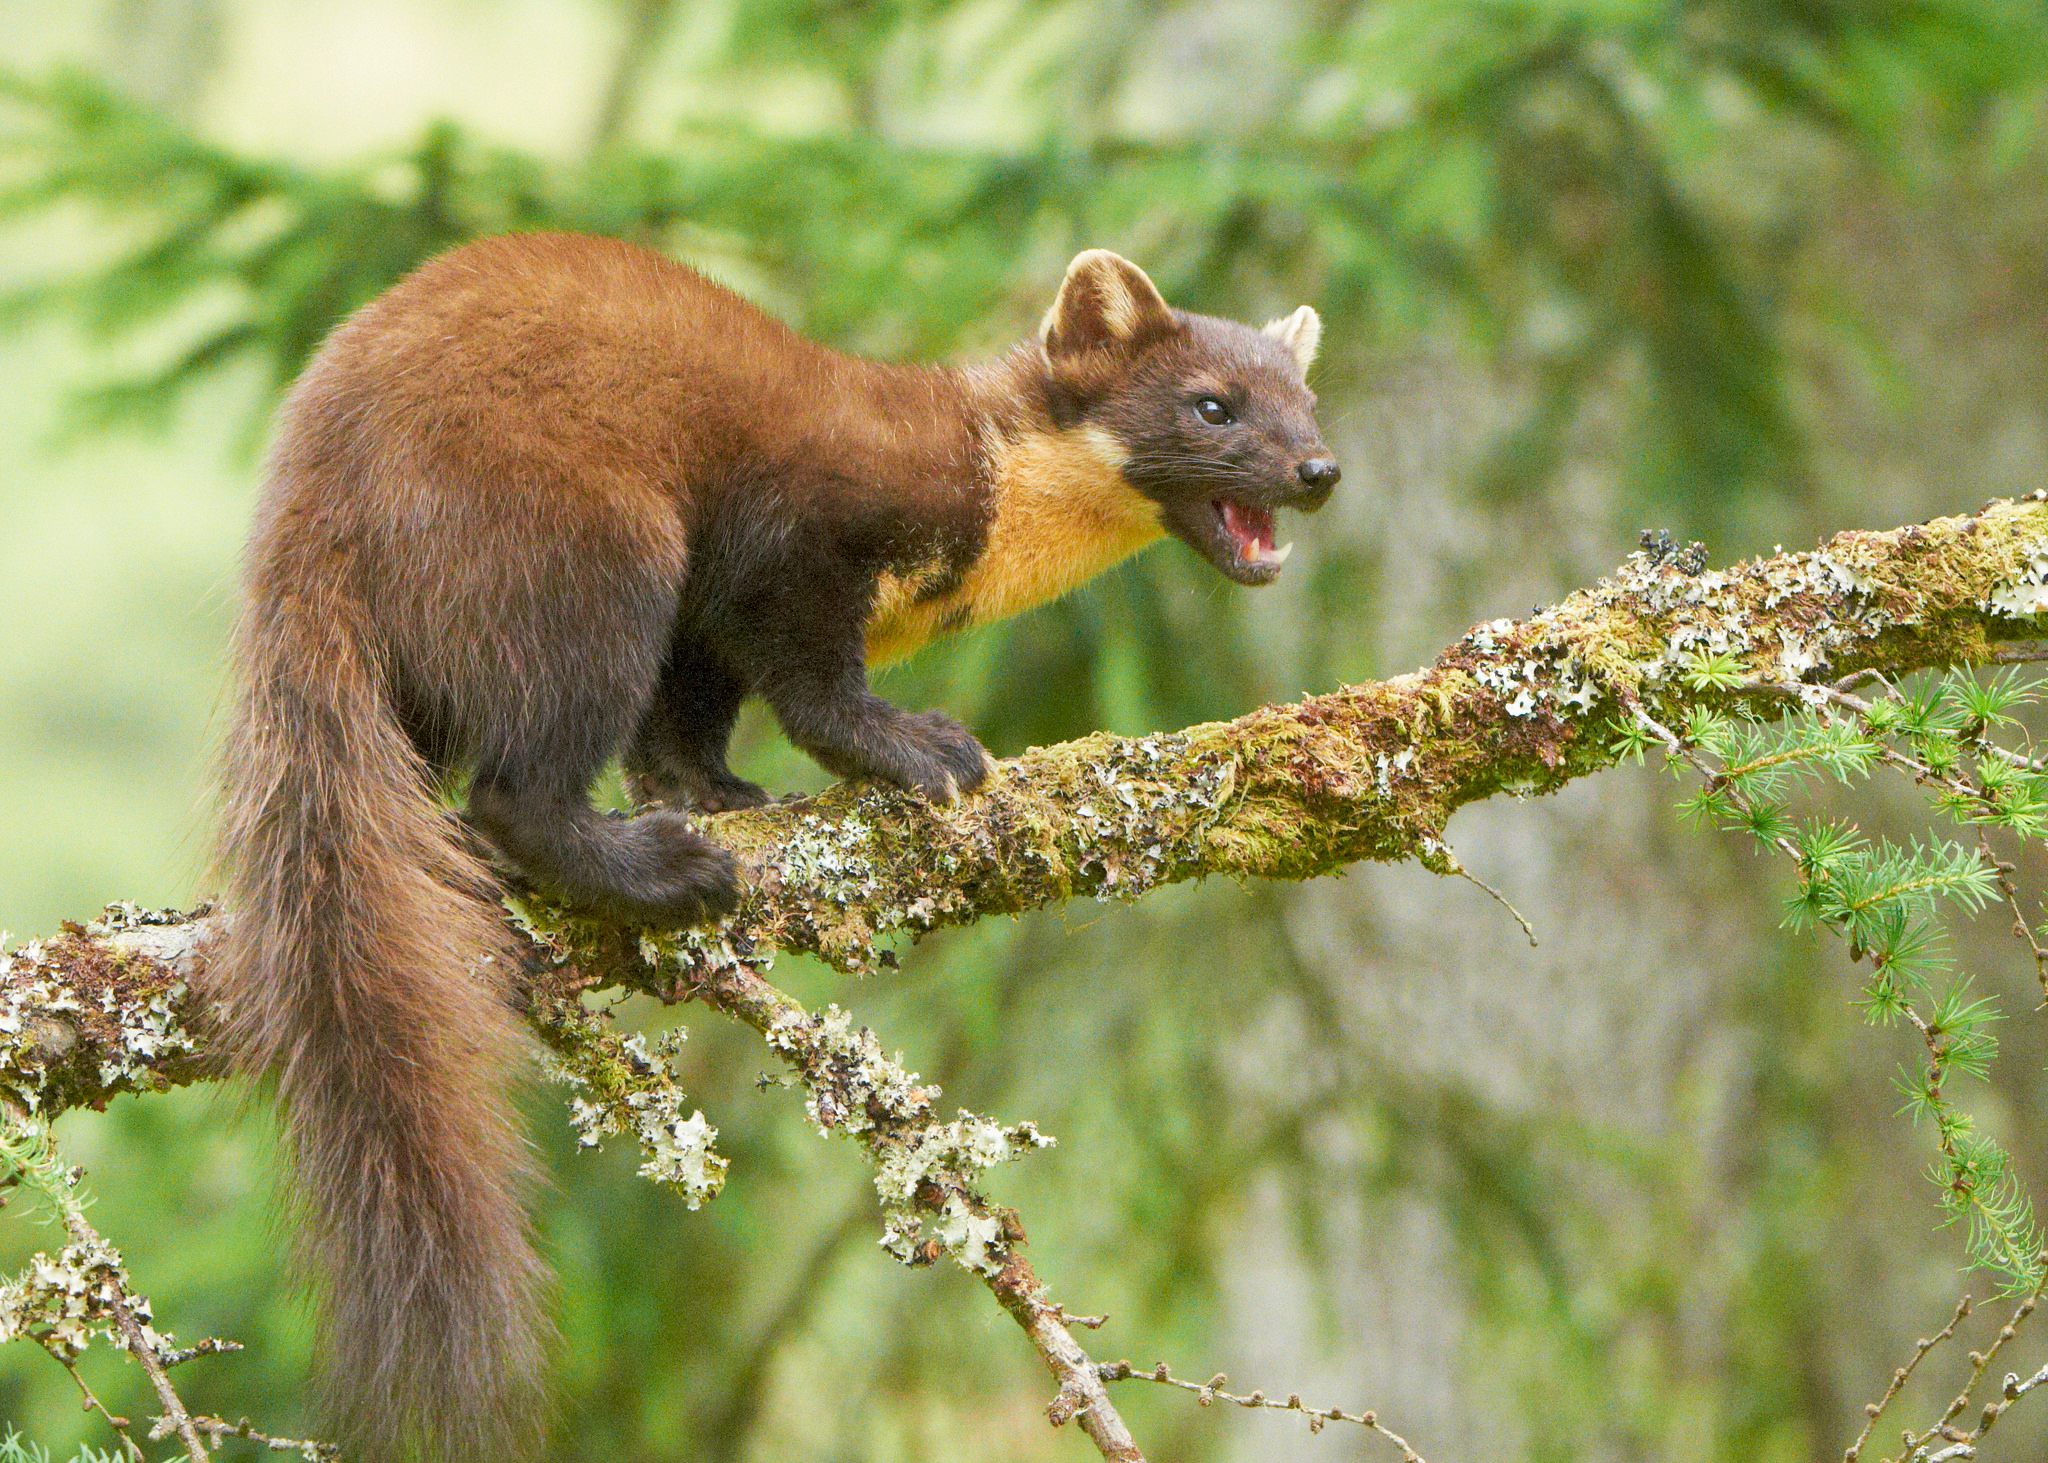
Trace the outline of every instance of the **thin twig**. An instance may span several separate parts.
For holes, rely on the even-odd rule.
[[[1126,1360],[1100,1365],[1098,1372],[1104,1382],[1144,1380],[1195,1393],[1202,1407],[1220,1401],[1244,1408],[1290,1412],[1303,1416],[1313,1434],[1332,1421],[1354,1424],[1383,1436],[1401,1450],[1403,1463],[1424,1463],[1423,1459],[1403,1437],[1384,1426],[1372,1410],[1354,1413],[1339,1408],[1307,1406],[1298,1394],[1290,1393],[1282,1399],[1271,1398],[1259,1389],[1241,1395],[1224,1390],[1228,1377],[1220,1372],[1202,1384],[1175,1376],[1164,1361],[1149,1370],[1139,1370]]]
[[[189,1347],[169,1348],[163,1349],[160,1354],[165,1368],[174,1368],[204,1356],[238,1353],[244,1350],[242,1343],[217,1337],[207,1337]]]
[[[65,1369],[82,1394],[86,1411],[100,1413],[118,1437],[128,1457],[136,1463],[142,1463],[146,1456],[130,1435],[131,1420],[124,1416],[112,1413],[94,1392],[79,1371],[73,1358],[66,1355],[45,1336],[38,1333],[32,1338]]]
[[[1995,882],[2007,907],[2014,916],[2012,934],[2026,944],[2033,959],[2037,983],[2041,988],[2044,1006],[2048,1006],[2048,946],[2044,946],[2027,917],[2016,885],[2012,878],[2014,866],[2010,861],[2000,858],[1991,845],[1987,829],[1981,825],[1977,828],[1977,841],[1980,854],[1993,873]]]
[[[126,1350],[135,1358],[148,1377],[164,1409],[164,1415],[187,1448],[191,1463],[205,1463],[210,1455],[181,1399],[172,1384],[162,1360],[127,1300],[125,1292],[109,1298],[108,1307],[117,1324]],[[74,1243],[97,1248],[106,1247],[106,1241],[85,1218],[81,1210],[70,1206],[64,1213],[65,1226]]]
[[[2016,1397],[2032,1387],[2019,1389],[1993,1406],[1998,1409],[1995,1416],[1987,1408],[1987,1418],[1975,1429],[1964,1431],[1954,1428],[1954,1421],[1968,1406],[1978,1386],[1998,1356],[2037,1307],[2048,1284],[2048,1252],[2037,1257],[2041,1274],[2031,1291],[2024,1297],[1986,1350],[1969,1352],[1971,1368],[1965,1383],[1938,1420],[1918,1434],[1906,1432],[1901,1453],[1889,1463],[1935,1463],[1936,1458],[1975,1457],[1974,1444]],[[1956,1446],[1932,1454],[1927,1450],[1936,1439]],[[1970,1450],[1957,1453],[1956,1447]],[[2017,1387],[2016,1379],[2007,1385]]]
[[[334,1444],[314,1440],[279,1437],[257,1430],[246,1416],[232,1423],[215,1416],[200,1414],[188,1418],[192,1427],[212,1438],[216,1443],[225,1438],[247,1440],[269,1451],[298,1453],[310,1463],[321,1463],[339,1458],[339,1448]],[[149,1436],[155,1441],[169,1434],[167,1417],[152,1427]]]
[[[1856,1463],[1883,1412],[1903,1388],[1919,1365],[1932,1350],[1953,1336],[1960,1322],[1971,1313],[1973,1299],[1966,1294],[1960,1301],[1950,1321],[1935,1336],[1918,1339],[1913,1355],[1906,1364],[1896,1369],[1883,1395],[1874,1403],[1865,1405],[1866,1420],[1862,1429],[1844,1453],[1844,1463]]]
[[[1503,908],[1517,922],[1532,949],[1538,947],[1539,941],[1533,925],[1503,893],[1471,872],[1445,844],[1432,854],[1426,854],[1423,861],[1426,866],[1436,865],[1435,871],[1459,878],[1477,887]]]
[[[2048,1382],[2048,1364],[2024,1380],[2011,1373],[2005,1379],[1999,1400],[1986,1406],[1975,1434],[1979,1440],[1989,1433],[2003,1414],[2025,1394]]]

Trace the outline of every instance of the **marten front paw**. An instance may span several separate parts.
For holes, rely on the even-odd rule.
[[[902,776],[891,779],[937,802],[950,803],[962,794],[976,790],[986,779],[992,764],[988,754],[971,732],[943,713],[925,712],[905,716],[903,727],[911,754]]]

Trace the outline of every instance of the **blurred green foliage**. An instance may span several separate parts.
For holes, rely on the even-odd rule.
[[[259,146],[207,116],[204,70],[260,5],[107,6],[103,29],[0,73],[0,218],[17,244],[0,277],[0,387],[26,406],[0,427],[0,500],[12,562],[0,578],[0,843],[0,922],[37,930],[108,897],[189,898],[205,881],[158,852],[191,827],[253,446],[273,398],[333,322],[438,248],[490,230],[557,226],[627,235],[690,260],[835,345],[904,358],[994,349],[1029,330],[1072,251],[1105,243],[1141,261],[1178,305],[1259,319],[1309,299],[1328,322],[1318,385],[1351,492],[1310,530],[1306,572],[1254,605],[1162,549],[1055,607],[932,652],[890,679],[891,696],[958,711],[1000,752],[1090,731],[1168,728],[1401,666],[1466,626],[1599,572],[1649,520],[1745,549],[1831,527],[1963,507],[2048,465],[2041,329],[2004,320],[2048,292],[2048,15],[2008,0],[1410,0],[1172,5],[995,0],[897,5],[591,3],[595,125],[547,146],[509,144],[453,114],[398,145]],[[1888,1126],[1830,955],[1773,934],[1776,895],[1749,866],[1653,832],[1641,852],[1538,856],[1577,835],[1504,833],[1491,850],[1528,880],[1557,873],[1548,920],[1594,919],[1608,943],[1530,1000],[1566,1029],[1579,988],[1684,985],[1624,939],[1654,868],[1692,931],[1737,952],[1709,1009],[1741,1056],[1680,1048],[1649,1121],[1595,1095],[1629,1034],[1595,1020],[1563,1086],[1511,1047],[1442,1059],[1427,1034],[1455,1013],[1385,995],[1407,963],[1530,959],[1460,903],[1457,928],[1406,937],[1378,897],[1430,907],[1426,882],[1381,870],[1331,890],[1180,888],[1113,914],[1084,909],[944,937],[857,992],[815,969],[783,968],[802,995],[843,1000],[973,1108],[1039,1120],[1062,1144],[1002,1179],[1061,1298],[1114,1317],[1101,1346],[1384,1413],[1432,1457],[1800,1459],[1835,1455],[1854,1415],[1951,1289],[1955,1247],[1923,1232],[1916,1149]],[[1073,1457],[1081,1443],[1046,1430],[1036,1365],[962,1276],[905,1274],[876,1255],[867,1182],[842,1153],[811,1143],[743,1036],[696,1020],[685,1067],[735,1166],[726,1195],[690,1216],[611,1156],[574,1156],[554,1098],[537,1094],[532,1127],[560,1179],[541,1216],[563,1283],[558,1457],[857,1460]],[[65,1125],[104,1198],[95,1213],[171,1326],[249,1344],[188,1374],[212,1410],[294,1429],[308,1343],[266,1227],[263,1123],[202,1092]],[[1129,1410],[1160,1457],[1344,1457],[1348,1441],[1135,1394]],[[0,1412],[57,1448],[90,1436],[54,1367],[0,1352]],[[113,62],[123,25],[210,33],[191,86]],[[818,777],[750,718],[741,766],[782,787]],[[459,0],[415,0],[472,30],[498,23]],[[1261,1357],[1313,1375],[1245,1373]]]
[[[97,268],[11,296],[10,312],[59,309],[110,336],[148,326],[217,289],[219,313],[154,367],[105,382],[82,402],[88,430],[109,415],[163,416],[186,386],[248,355],[281,387],[336,320],[430,254],[481,233],[555,226],[637,237],[763,280],[810,332],[889,355],[937,353],[1028,307],[1078,240],[1130,239],[1172,298],[1222,312],[1278,285],[1324,300],[1336,339],[1371,342],[1398,328],[1465,327],[1544,378],[1538,405],[1511,435],[1513,481],[1541,482],[1527,456],[1556,452],[1590,377],[1625,366],[1641,376],[1628,401],[1649,487],[1784,488],[1803,468],[1783,361],[1798,305],[1787,273],[1810,217],[1795,176],[1763,176],[1766,149],[1843,150],[1900,179],[1965,152],[1995,174],[2035,160],[2045,34],[2039,13],[1995,0],[1670,4],[1617,0],[1324,5],[1265,18],[1294,31],[1266,91],[1216,115],[1195,83],[1179,116],[1171,95],[1151,100],[1152,126],[1119,126],[1119,90],[1177,14],[1026,1],[993,18],[985,7],[737,7],[721,58],[743,72],[805,71],[858,124],[771,131],[741,107],[694,109],[655,144],[610,137],[566,163],[495,146],[453,122],[434,122],[414,146],[352,166],[316,169],[220,147],[77,70],[7,82],[19,176],[0,203],[0,218],[72,200],[103,208],[130,240]],[[921,83],[957,43],[952,18],[979,10],[989,51],[1037,50],[1015,88],[1033,101],[982,146],[964,146],[887,125],[928,101]]]

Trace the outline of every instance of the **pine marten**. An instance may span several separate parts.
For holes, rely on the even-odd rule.
[[[522,1202],[529,1168],[504,1089],[519,1043],[500,973],[512,964],[484,865],[436,794],[467,773],[467,822],[514,867],[573,906],[616,921],[679,926],[718,916],[739,894],[734,858],[693,827],[684,810],[745,808],[766,795],[727,768],[726,745],[743,697],[762,696],[790,738],[827,769],[950,800],[983,782],[989,760],[970,732],[938,712],[905,713],[870,692],[866,666],[1053,598],[1170,532],[1242,585],[1272,582],[1289,554],[1274,542],[1274,509],[1320,507],[1339,479],[1304,380],[1321,328],[1308,306],[1261,329],[1172,309],[1140,268],[1102,249],[1074,259],[1036,337],[993,362],[952,369],[882,364],[822,348],[690,269],[622,241],[535,233],[473,242],[428,263],[335,329],[285,399],[249,548],[235,655],[242,688],[224,753],[223,853],[232,914],[209,971],[229,1052],[279,1081],[309,1258],[322,1281],[327,1417],[352,1457],[474,1459],[516,1453],[532,1441],[546,1323]],[[617,755],[651,808],[620,820],[592,809],[592,780]]]

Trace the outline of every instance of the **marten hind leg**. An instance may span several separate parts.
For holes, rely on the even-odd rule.
[[[607,761],[621,750],[654,695],[666,633],[673,619],[673,598],[652,591],[636,597],[619,575],[597,609],[580,617],[572,605],[559,612],[562,624],[580,626],[578,635],[549,634],[539,624],[519,648],[529,681],[512,688],[482,721],[468,811],[473,824],[530,879],[575,906],[616,922],[688,925],[725,913],[739,900],[738,870],[733,855],[692,827],[681,812],[659,809],[624,818],[599,813],[589,802],[590,787]]]
[[[658,808],[627,818],[610,817],[591,808],[584,793],[492,781],[476,783],[471,792],[470,814],[485,835],[535,881],[580,909],[618,922],[683,925],[694,924],[729,911],[738,902],[738,875],[733,855],[691,827],[683,813]]]
[[[629,788],[638,803],[665,803],[710,813],[757,806],[771,800],[763,788],[734,774],[727,765],[727,746],[746,688],[741,680],[694,641],[678,640],[671,648],[658,684],[623,759]]]

